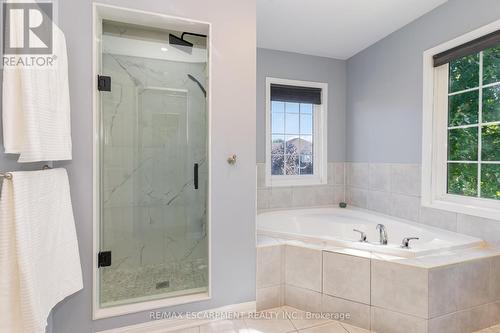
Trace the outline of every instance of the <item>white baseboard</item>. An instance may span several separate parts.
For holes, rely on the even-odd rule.
[[[182,318],[178,319],[168,319],[154,320],[139,324],[95,332],[98,333],[161,333],[172,332],[177,330],[195,327],[217,320],[218,319],[199,319]],[[234,313],[255,312],[256,310],[256,302],[254,301],[249,302],[234,304],[208,310],[198,312],[199,317],[204,317],[204,314],[230,312]]]

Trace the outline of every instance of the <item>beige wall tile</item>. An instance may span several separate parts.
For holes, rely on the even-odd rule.
[[[265,163],[257,163],[257,188],[263,188],[266,186],[265,183]]]
[[[355,302],[347,300],[324,294],[323,293],[322,298],[321,312],[330,313],[340,313],[349,314],[350,318],[342,321],[348,324],[366,329],[370,329],[370,306],[365,304]]]
[[[334,187],[327,185],[323,185],[319,186],[298,186],[292,188],[292,206],[295,207],[315,206],[324,205],[329,205],[333,204],[334,198]]]
[[[334,167],[334,184],[337,185],[344,185],[346,181],[345,178],[345,163],[341,162],[335,162],[333,163]]]
[[[334,198],[333,202],[335,205],[341,202],[346,202],[345,194],[345,190],[344,186],[341,186],[337,185],[335,186],[334,187]]]
[[[270,206],[271,194],[271,190],[266,188],[267,189],[262,188],[257,190],[257,209],[268,209]]]
[[[292,188],[292,206],[296,207],[313,206],[316,204],[316,198],[319,187],[311,186],[300,186]],[[333,199],[333,193],[332,195],[332,201]]]
[[[296,287],[289,285],[285,285],[285,304],[292,307],[296,308],[300,310],[312,312],[321,312],[321,293],[307,289]]]
[[[371,163],[369,166],[369,186],[370,190],[388,192],[390,192],[391,188],[391,164],[377,163]]]
[[[458,313],[453,313],[447,315],[436,317],[429,320],[428,325],[428,333],[461,333],[460,323]]]
[[[440,316],[454,312],[458,310],[457,299],[458,279],[458,269],[457,265],[450,265],[452,266],[447,266],[436,268],[429,270],[429,317],[432,318]]]
[[[421,169],[420,165],[410,164],[393,164],[391,168],[391,191],[394,193],[398,193],[408,195],[416,196],[420,196],[421,182]]]
[[[497,247],[500,248],[500,221],[496,220],[482,218],[468,215],[458,214],[457,223],[457,232],[462,233],[480,238]]]
[[[457,265],[458,279],[457,300],[458,310],[465,309],[487,303],[493,300],[491,293],[490,277],[491,259],[480,259],[461,263]]]
[[[367,208],[367,200],[369,191],[368,190],[360,189],[352,187],[348,187],[347,191],[348,195],[346,199],[347,199],[348,203],[354,206],[362,208]]]
[[[322,251],[320,250],[313,249],[296,246],[287,245],[285,252],[285,283],[295,286],[321,292],[322,266]]]
[[[270,190],[270,195],[269,208],[286,208],[291,207],[292,199],[292,189],[288,187],[272,187]]]
[[[489,309],[491,317],[491,325],[493,325],[495,326],[500,324],[500,301],[497,301],[489,304]],[[500,331],[500,327],[498,327],[499,332]]]
[[[492,299],[495,301],[500,301],[500,256],[496,256],[496,257],[491,258],[491,277],[490,275],[491,289]]]
[[[427,320],[420,318],[395,312],[377,307],[371,307],[371,319],[372,331],[382,333],[427,333]]]
[[[493,325],[493,321],[492,318],[489,304],[479,306],[458,312],[458,316],[459,326],[461,330],[460,333],[467,333],[476,331],[484,329],[489,327]]]
[[[420,207],[420,220],[419,222],[427,225],[456,232],[457,230],[457,213],[431,208],[425,207]]]
[[[282,305],[282,296],[281,294],[282,288],[281,284],[276,286],[261,288],[257,288],[256,293],[256,305],[257,311],[260,311],[278,307]]]
[[[420,212],[420,198],[406,195],[398,194],[392,194],[392,204],[391,215],[405,219],[413,221],[418,221]]]
[[[335,168],[334,163],[329,162],[328,164],[327,173],[327,183],[330,185],[334,185],[335,183]]]
[[[372,260],[371,297],[371,301],[372,305],[399,312],[423,318],[428,318],[428,270],[426,269],[377,260]]]
[[[323,292],[330,295],[367,304],[370,304],[370,259],[323,251]]]
[[[350,186],[360,188],[369,189],[369,163],[348,163],[347,168],[347,184]]]
[[[272,286],[279,285],[283,283],[282,271],[281,263],[282,265],[282,257],[284,250],[285,245],[277,245],[273,246],[265,246],[257,248],[257,288],[267,287]]]
[[[367,208],[371,210],[379,212],[385,214],[391,214],[392,210],[392,196],[390,193],[386,192],[373,191],[369,191],[367,198]]]

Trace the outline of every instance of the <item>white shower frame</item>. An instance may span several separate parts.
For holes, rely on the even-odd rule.
[[[97,3],[93,3],[93,41],[92,46],[93,57],[91,87],[93,94],[93,236],[92,287],[92,316],[94,320],[183,304],[209,300],[212,294],[211,235],[211,124],[211,81],[212,77],[211,54],[211,45],[212,27],[211,23],[187,18]],[[133,303],[102,308],[99,301],[99,270],[97,266],[97,256],[100,250],[100,195],[99,191],[100,169],[100,121],[101,103],[100,94],[96,86],[97,77],[100,73],[102,23],[103,19],[107,19],[125,23],[140,24],[145,26],[162,27],[171,30],[184,31],[189,26],[190,31],[196,32],[197,27],[204,26],[206,29],[200,28],[198,32],[206,34],[208,29],[207,50],[208,79],[207,100],[207,113],[208,165],[209,171],[208,176],[207,221],[208,243],[208,291],[202,293],[162,299]]]

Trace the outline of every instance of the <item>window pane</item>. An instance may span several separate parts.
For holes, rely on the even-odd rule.
[[[284,135],[272,135],[272,154],[284,154],[284,144],[285,140],[284,139]]]
[[[300,104],[300,113],[307,114],[312,114],[313,106],[312,104]]]
[[[299,173],[299,161],[298,154],[294,153],[296,154],[289,155],[285,155],[285,174],[288,175],[298,175]]]
[[[500,82],[500,46],[496,46],[498,47],[488,49],[483,52],[483,84],[487,84],[496,82]]]
[[[500,125],[489,125],[482,127],[482,152],[481,156],[482,160],[489,161],[500,161]]]
[[[500,121],[500,85],[492,87],[483,89],[483,112],[482,116],[483,118],[483,122],[487,122]]]
[[[299,113],[299,103],[286,102],[285,105],[285,111],[288,113]]]
[[[453,129],[448,131],[448,160],[457,161],[476,161],[478,158],[478,127],[467,128]]]
[[[311,174],[313,174],[313,156],[308,154],[309,155],[305,155],[304,154],[300,155],[300,174],[306,175]]]
[[[280,154],[271,154],[271,174],[274,175],[283,175],[284,165],[284,155]]]
[[[481,197],[495,199],[500,200],[500,164],[481,164]]]
[[[295,135],[290,135],[292,136],[286,136],[286,140],[287,146],[286,154],[292,155],[294,154],[298,154],[300,147],[300,141],[299,137]]]
[[[272,133],[275,134],[284,134],[285,132],[285,124],[284,119],[285,121],[285,114],[283,113],[272,113],[271,119],[272,129]]]
[[[308,155],[313,153],[313,140],[312,136],[308,135],[302,135],[300,138],[300,143],[299,150],[300,154],[308,154]]]
[[[453,194],[469,196],[477,196],[477,164],[471,163],[472,164],[458,163],[448,163],[448,193]]]
[[[450,62],[449,67],[449,91],[450,93],[472,88],[478,87],[479,83],[479,53],[474,55],[468,56]]]
[[[470,92],[462,93],[455,95],[449,96],[449,105],[448,122],[449,126],[456,126],[472,124],[476,124],[478,121],[479,97],[479,91],[472,91]]]
[[[286,103],[277,101],[272,101],[271,108],[273,113],[283,113],[284,111],[284,104]]]
[[[286,129],[285,127],[286,134],[299,134],[299,122],[300,118],[299,114],[289,113],[288,112],[284,115],[286,115]]]
[[[301,114],[300,117],[300,134],[307,134],[312,135],[313,125],[312,115],[306,114]]]

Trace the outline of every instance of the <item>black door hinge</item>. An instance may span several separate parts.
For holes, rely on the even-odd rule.
[[[112,261],[111,258],[112,258],[111,251],[104,251],[98,253],[98,268],[102,267],[106,267],[111,266]]]
[[[104,76],[98,75],[97,80],[97,86],[99,91],[111,91],[111,77],[109,76]]]

